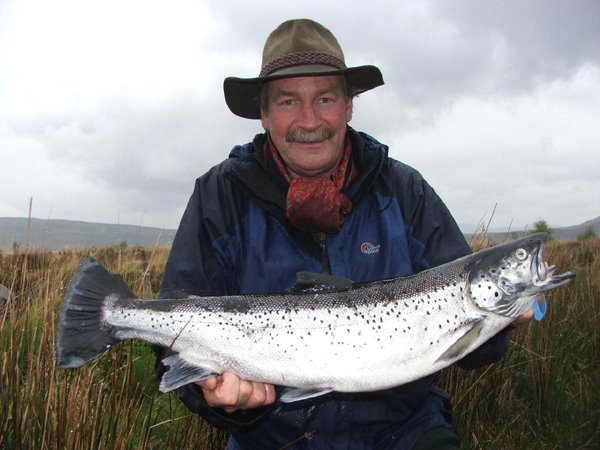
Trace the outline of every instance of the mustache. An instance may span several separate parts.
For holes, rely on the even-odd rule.
[[[290,143],[312,143],[321,142],[328,139],[331,139],[335,134],[334,130],[330,128],[322,128],[312,131],[307,131],[300,129],[294,129],[289,131],[286,135],[286,141]]]

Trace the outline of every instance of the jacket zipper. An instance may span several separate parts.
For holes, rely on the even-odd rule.
[[[326,236],[326,233],[320,231],[319,236],[319,245],[321,250],[322,268],[322,273],[331,274],[331,270],[329,260]]]

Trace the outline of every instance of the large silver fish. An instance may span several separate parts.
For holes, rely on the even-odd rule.
[[[447,367],[479,346],[531,308],[537,293],[565,284],[575,277],[574,271],[556,275],[556,268],[545,263],[542,249],[547,235],[540,233],[489,248],[412,276],[365,283],[352,283],[348,280],[316,274],[300,274],[298,284],[289,292],[281,294],[208,297],[148,301],[136,299],[120,276],[109,273],[97,261],[87,258],[73,277],[62,302],[57,331],[57,365],[61,368],[78,367],[123,339],[139,339],[169,348],[177,353],[162,360],[168,368],[159,387],[164,392],[223,371],[232,371],[247,379],[288,386],[281,401],[290,402],[319,395],[332,391],[350,392],[379,390],[407,383]]]

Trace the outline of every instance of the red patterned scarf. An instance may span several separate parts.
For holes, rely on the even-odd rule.
[[[358,173],[356,166],[352,161],[352,146],[350,140],[346,137],[343,157],[329,178],[317,177],[291,177],[288,170],[279,153],[269,137],[268,144],[275,163],[289,184],[286,202],[286,215],[294,227],[302,231],[313,232],[323,232],[331,234],[338,233],[343,222],[343,216],[349,214],[352,209],[352,202],[340,191],[355,179]]]

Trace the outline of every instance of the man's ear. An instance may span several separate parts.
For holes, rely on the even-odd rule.
[[[352,120],[353,108],[353,98],[349,98],[346,103],[345,111],[346,117],[346,122],[348,123]]]
[[[261,107],[261,123],[263,128],[267,131],[269,130],[269,124],[268,115]]]

